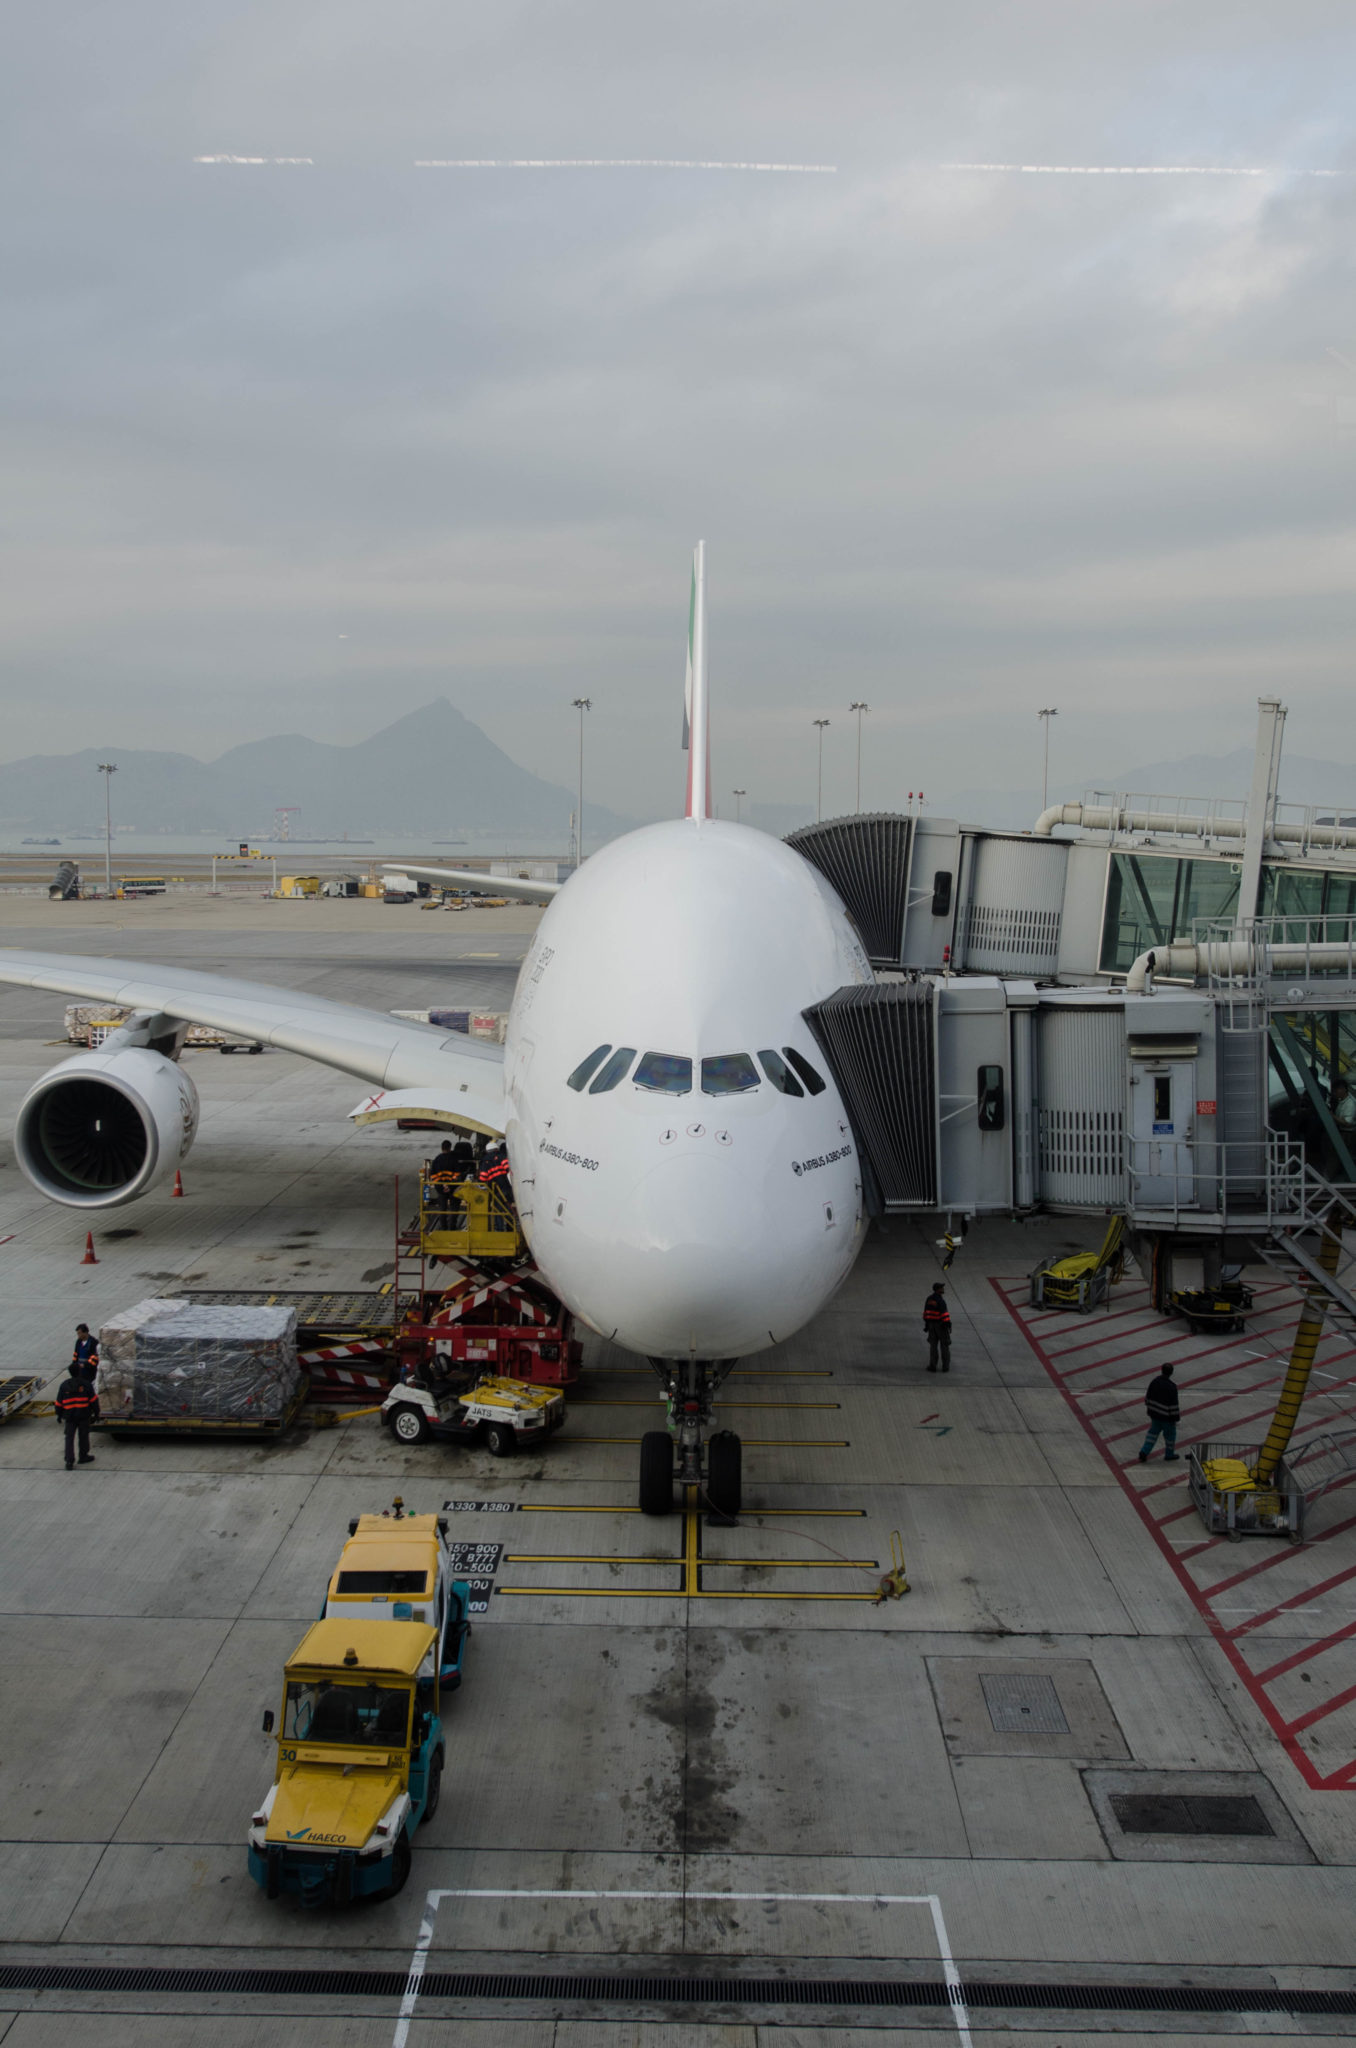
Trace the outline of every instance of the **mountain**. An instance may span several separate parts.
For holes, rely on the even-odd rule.
[[[522,769],[446,700],[436,700],[355,745],[339,746],[292,734],[241,744],[208,764],[183,754],[111,747],[0,764],[0,821],[6,829],[102,830],[105,798],[97,763],[114,760],[113,809],[118,827],[137,831],[214,832],[229,839],[264,836],[272,829],[275,808],[296,805],[292,834],[301,840],[338,835],[475,836],[555,835],[564,847],[575,802],[573,794]],[[592,844],[630,828],[631,821],[586,801],[586,840]]]

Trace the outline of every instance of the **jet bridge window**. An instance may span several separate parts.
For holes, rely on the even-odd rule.
[[[598,1047],[585,1058],[569,1076],[567,1085],[578,1092],[582,1092],[600,1064],[612,1049],[607,1043]]]
[[[1004,1074],[1002,1066],[997,1064],[984,1064],[977,1069],[977,1120],[980,1131],[1000,1131],[1005,1125]]]
[[[758,1059],[771,1084],[786,1096],[803,1097],[804,1092],[799,1081],[778,1053],[770,1049],[761,1049],[758,1054]]]
[[[636,1086],[656,1092],[679,1095],[691,1092],[693,1076],[693,1063],[690,1058],[651,1051],[643,1054],[633,1077]]]
[[[744,1052],[703,1058],[701,1064],[701,1085],[703,1093],[714,1096],[741,1093],[757,1088],[760,1084],[760,1077],[751,1057]]]
[[[621,1047],[614,1052],[593,1081],[589,1090],[590,1094],[610,1092],[623,1080],[635,1057],[636,1048]]]
[[[824,1091],[826,1084],[823,1078],[803,1055],[792,1047],[786,1046],[782,1048],[784,1055],[804,1083],[810,1094],[814,1096]]]

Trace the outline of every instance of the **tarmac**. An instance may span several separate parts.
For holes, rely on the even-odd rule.
[[[1193,1524],[1182,1465],[1137,1465],[1135,1399],[1169,1343],[1191,1442],[1193,1403],[1238,1394],[1208,1429],[1263,1408],[1281,1373],[1294,1300],[1270,1299],[1260,1357],[1184,1342],[1150,1313],[1133,1269],[1099,1316],[1043,1319],[1028,1312],[1023,1277],[1042,1255],[1095,1243],[1099,1225],[1052,1217],[975,1226],[947,1279],[955,1324],[952,1372],[928,1376],[920,1310],[941,1258],[926,1224],[874,1228],[850,1283],[812,1327],[730,1380],[722,1418],[745,1438],[745,1510],[735,1528],[634,1513],[637,1439],[659,1416],[645,1365],[592,1339],[565,1430],[536,1456],[500,1462],[475,1449],[398,1447],[368,1418],[258,1444],[98,1439],[94,1466],[67,1475],[50,1417],[0,1427],[0,1832],[0,2041],[8,2048],[434,2048],[933,2048],[993,2040],[1076,2048],[1113,2037],[1181,2047],[1228,2038],[1349,2039],[1356,2033],[1356,1794],[1341,1782],[1356,1736],[1346,1720],[1346,1640],[1356,1637],[1356,1535],[1338,1490],[1316,1506],[1305,1545],[1228,1546]],[[100,1218],[96,1266],[81,1266],[85,1219],[41,1202],[0,1143],[0,1368],[61,1375],[75,1327],[173,1287],[375,1287],[392,1273],[393,1178],[414,1176],[425,1140],[347,1124],[357,1084],[281,1053],[237,1060],[189,1052],[204,1114],[180,1201],[163,1190]],[[463,1687],[446,1709],[450,1762],[438,1815],[417,1837],[410,1885],[393,1902],[316,1914],[263,1896],[245,1870],[245,1827],[273,1769],[260,1723],[353,1516],[399,1493],[417,1510],[448,1507],[452,1541],[479,1544],[484,1585]],[[0,898],[0,943],[210,966],[390,1009],[460,1001],[503,1009],[535,912],[430,913],[382,904],[169,901],[81,906]],[[6,1116],[60,1052],[62,997],[0,991],[0,1087]],[[1130,1794],[1178,1799],[1185,1832],[1142,1834],[1121,1823]],[[1250,1800],[1260,1834],[1187,1832],[1218,1798]],[[910,1591],[876,1605],[898,1542]],[[1330,1363],[1323,1416],[1344,1411],[1341,1362]]]

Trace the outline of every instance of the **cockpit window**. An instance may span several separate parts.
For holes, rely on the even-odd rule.
[[[746,1052],[704,1057],[701,1063],[701,1087],[704,1094],[715,1096],[746,1092],[760,1086],[760,1077],[751,1057]]]
[[[568,1078],[568,1086],[581,1093],[601,1062],[611,1050],[610,1045],[604,1044],[599,1046],[580,1063]]]
[[[825,1090],[826,1084],[823,1078],[803,1055],[792,1047],[786,1046],[782,1048],[784,1055],[801,1079],[812,1096],[817,1095]]]
[[[636,1048],[621,1047],[614,1052],[593,1081],[589,1090],[590,1094],[605,1093],[615,1089],[625,1076],[636,1054]]]
[[[693,1065],[691,1058],[650,1051],[644,1054],[637,1067],[633,1078],[636,1085],[653,1091],[676,1095],[688,1094],[692,1089]]]
[[[781,1092],[789,1096],[803,1097],[804,1092],[799,1081],[776,1051],[769,1049],[761,1049],[758,1054],[758,1058],[769,1081]]]

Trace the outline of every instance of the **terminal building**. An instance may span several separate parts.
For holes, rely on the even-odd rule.
[[[1356,1040],[1356,821],[1280,803],[1276,794],[1285,709],[1262,699],[1252,789],[1247,801],[1219,802],[1112,793],[1049,808],[1027,832],[993,831],[939,818],[860,814],[797,831],[789,842],[827,877],[849,907],[876,972],[875,987],[841,989],[808,1018],[850,1104],[874,1212],[948,1211],[954,1218],[1042,1210],[1120,1214],[1156,1251],[1165,1289],[1190,1248],[1208,1279],[1255,1247],[1273,1252],[1330,1215],[1337,1188],[1356,1183],[1356,1098],[1349,1084]]]

